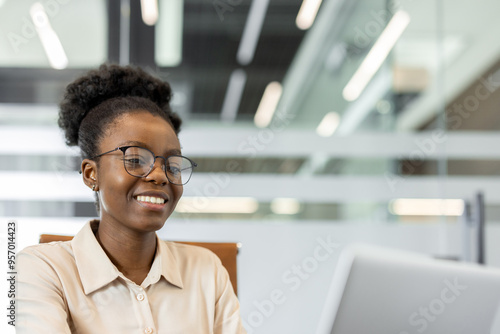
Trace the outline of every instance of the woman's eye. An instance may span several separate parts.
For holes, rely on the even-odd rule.
[[[142,165],[146,163],[145,162],[143,159],[137,158],[126,158],[125,161],[128,164]]]
[[[175,175],[180,173],[181,171],[178,167],[172,166],[168,166],[167,169],[168,172]]]

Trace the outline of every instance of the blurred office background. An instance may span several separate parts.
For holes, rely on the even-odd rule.
[[[341,247],[352,242],[365,242],[422,252],[435,256],[474,261],[478,259],[476,223],[485,218],[485,263],[500,267],[500,134],[500,39],[499,2],[494,0],[158,0],[0,0],[0,219],[16,219],[19,228],[18,248],[37,243],[40,233],[75,234],[86,221],[96,215],[92,192],[80,181],[78,151],[66,148],[57,124],[57,104],[66,85],[87,70],[106,62],[139,65],[171,83],[174,93],[173,108],[185,121],[180,136],[183,153],[199,164],[173,216],[159,234],[164,240],[241,241],[238,281],[242,315],[249,333],[313,333]],[[280,294],[279,302],[269,300]]]

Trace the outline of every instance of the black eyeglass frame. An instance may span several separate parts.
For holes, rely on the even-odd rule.
[[[170,183],[174,185],[184,185],[188,183],[192,175],[194,168],[197,167],[197,163],[190,159],[184,156],[180,155],[170,155],[166,157],[162,156],[157,156],[150,150],[146,148],[139,146],[133,145],[128,146],[121,146],[114,149],[97,155],[88,159],[93,160],[104,155],[120,150],[123,154],[123,157],[125,157],[125,151],[129,148],[134,147],[138,148],[143,149],[151,153],[154,158],[153,164],[150,166],[150,170],[143,176],[139,176],[131,174],[127,169],[125,165],[125,159],[123,159],[123,166],[126,172],[131,176],[141,178],[146,177],[150,174],[154,167],[157,158],[162,158],[164,162],[163,165],[165,174]],[[191,167],[192,171],[190,176],[188,180],[184,183],[180,183],[172,182],[169,177],[166,169],[167,161],[171,157],[178,157],[183,158],[187,160],[191,163]]]

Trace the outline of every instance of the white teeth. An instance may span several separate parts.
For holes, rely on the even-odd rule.
[[[163,198],[147,196],[137,196],[137,200],[143,202],[147,202],[155,204],[162,204],[166,201]]]

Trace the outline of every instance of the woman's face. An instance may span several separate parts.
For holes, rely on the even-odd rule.
[[[123,166],[123,152],[119,150],[100,157],[97,170],[97,180],[101,212],[101,222],[108,222],[126,227],[137,232],[148,232],[155,231],[161,228],[174,209],[183,192],[183,187],[179,185],[174,185],[169,182],[162,168],[163,159],[156,159],[155,166],[147,177],[140,178],[129,175]],[[122,146],[134,145],[146,148],[153,152],[155,156],[168,156],[174,154],[180,154],[180,143],[171,125],[165,120],[146,111],[134,111],[121,116],[111,124],[99,146],[100,153]],[[141,201],[145,199],[144,196],[165,198],[165,203],[157,204]]]

